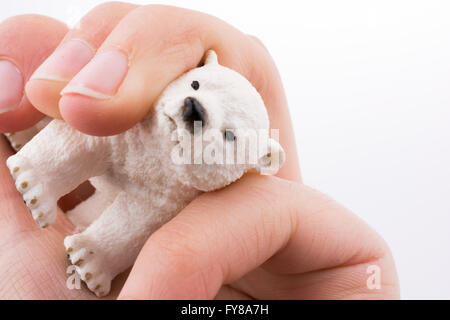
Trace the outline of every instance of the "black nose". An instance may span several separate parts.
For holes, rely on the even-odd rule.
[[[206,112],[202,105],[201,104],[197,99],[190,97],[189,97],[184,100],[183,119],[189,126],[193,128],[195,120],[196,121],[201,121],[203,126],[205,125],[206,117]]]

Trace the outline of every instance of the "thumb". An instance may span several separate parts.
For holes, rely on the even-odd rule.
[[[233,283],[263,264],[266,271],[290,275],[291,281],[296,275],[309,274],[313,271],[333,268],[339,265],[357,265],[386,255],[387,250],[381,238],[362,221],[324,195],[303,185],[274,177],[264,177],[250,174],[223,190],[204,194],[195,200],[178,215],[151,236],[141,252],[121,293],[120,298],[137,299],[213,299],[223,284]],[[342,282],[354,287],[356,282],[366,291],[365,271],[348,273],[343,268],[343,273],[336,282],[331,281],[326,284],[334,287],[335,291],[344,291]],[[384,280],[395,282],[395,272],[385,271]],[[396,270],[392,266],[392,260],[387,259],[389,265],[383,270]],[[264,285],[260,278],[259,285]],[[327,292],[334,292],[329,288]]]

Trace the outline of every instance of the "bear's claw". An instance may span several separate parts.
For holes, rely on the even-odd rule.
[[[97,249],[92,248],[92,243],[88,238],[81,234],[74,234],[76,235],[69,236],[65,238],[64,243],[70,262],[76,267],[76,271],[80,278],[82,280],[86,283],[87,287],[99,297],[103,297],[109,293],[112,279],[113,278],[103,271],[106,269],[102,266],[106,262],[101,257]]]
[[[56,202],[50,195],[44,196],[44,188],[41,178],[36,174],[36,170],[32,167],[27,160],[21,157],[16,154],[16,155],[9,157],[7,161],[7,165],[14,180],[16,188],[22,195],[24,202],[28,207],[35,221],[43,228],[45,228],[52,224],[56,220],[57,210]]]

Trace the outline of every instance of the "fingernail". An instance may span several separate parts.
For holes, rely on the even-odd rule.
[[[0,114],[5,113],[14,109],[19,106],[23,96],[24,87],[24,83],[23,76],[20,70],[11,62],[3,59],[0,63]]]
[[[74,39],[64,43],[55,50],[53,54],[49,56],[45,62],[36,70],[30,79],[31,80],[41,79],[65,82],[69,82],[94,56],[94,50],[82,40]]]
[[[123,53],[117,50],[112,50],[99,53],[78,73],[62,91],[61,94],[78,94],[97,99],[108,99],[115,95],[126,75],[128,70],[128,57]]]

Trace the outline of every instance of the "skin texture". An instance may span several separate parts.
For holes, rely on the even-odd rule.
[[[62,24],[42,16],[23,16],[11,18],[0,25],[0,56],[14,61],[27,79],[58,45],[59,41],[74,37],[83,40],[98,52],[118,48],[129,57],[129,70],[117,93],[108,100],[97,100],[77,94],[58,95],[66,83],[39,79],[28,82],[26,86],[27,97],[38,110],[54,117],[61,117],[78,130],[95,135],[110,135],[130,128],[144,116],[167,84],[199,63],[207,49],[214,49],[220,57],[220,63],[239,72],[247,78],[260,93],[267,107],[272,128],[280,128],[280,143],[286,151],[287,161],[276,177],[262,177],[251,173],[225,189],[205,194],[196,199],[175,218],[152,235],[146,243],[128,277],[124,275],[114,283],[112,296],[128,299],[225,298],[287,299],[390,299],[399,297],[399,288],[394,262],[389,249],[381,237],[355,215],[325,195],[302,184],[292,127],[286,99],[277,70],[269,54],[260,41],[237,30],[219,19],[198,12],[163,6],[135,6],[118,3],[106,3],[89,12],[75,31],[70,31]],[[61,213],[54,225],[42,231],[33,221],[15,188],[4,163],[12,152],[5,141],[0,141],[0,298],[62,298],[95,298],[86,290],[68,290],[65,285],[67,264],[62,243],[64,236],[73,232],[73,228]],[[12,112],[0,114],[0,131],[5,132],[19,130],[36,123],[42,115],[28,104]],[[369,265],[378,265],[381,271],[381,290],[368,290],[366,283],[369,276],[366,272]],[[79,191],[64,201],[79,197]]]
[[[22,73],[24,80],[28,80],[34,71],[53,51],[67,31],[67,27],[60,22],[50,18],[36,15],[23,15],[10,18],[4,21],[0,25],[0,60],[4,59],[13,62]],[[8,113],[0,114],[0,128],[1,132],[10,132],[19,131],[30,127],[40,121],[45,116],[33,107],[28,98],[24,96],[18,108]]]

